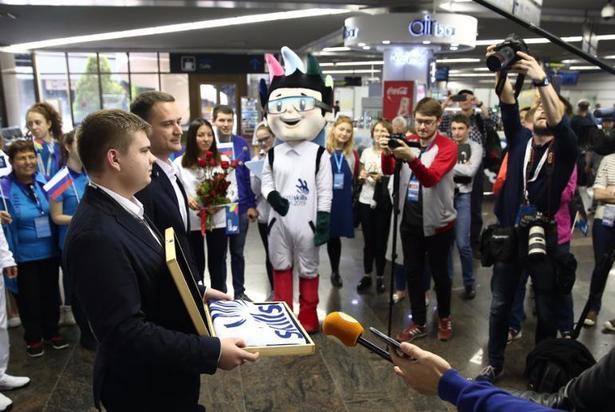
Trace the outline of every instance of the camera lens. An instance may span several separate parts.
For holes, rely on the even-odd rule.
[[[516,57],[515,52],[511,47],[504,46],[486,59],[486,64],[489,70],[493,72],[496,72],[506,68],[514,61]]]
[[[528,246],[528,258],[540,258],[546,255],[546,248],[545,231],[543,227],[539,225],[535,225],[530,227],[529,231]]]

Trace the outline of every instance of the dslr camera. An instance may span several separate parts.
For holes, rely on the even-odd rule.
[[[519,60],[519,58],[516,53],[520,51],[527,53],[529,49],[523,39],[516,34],[512,33],[507,36],[503,41],[495,46],[495,53],[489,56],[486,60],[487,67],[491,72],[508,71],[515,62]]]
[[[398,133],[400,134],[391,134],[389,137],[388,148],[390,149],[394,149],[403,145],[399,142],[404,142],[407,146],[411,147],[420,148],[420,146],[419,142],[415,141],[410,141],[406,139],[404,134],[402,133]]]
[[[525,215],[521,218],[519,226],[528,229],[528,258],[533,259],[539,259],[547,255],[546,230],[553,221],[539,211],[534,214]]]

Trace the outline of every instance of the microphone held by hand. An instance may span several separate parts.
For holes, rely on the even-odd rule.
[[[357,343],[365,347],[374,353],[386,360],[392,362],[391,357],[388,352],[373,343],[362,337],[364,329],[360,323],[350,316],[342,312],[333,312],[328,314],[323,323],[323,334],[337,337],[345,346],[356,346]]]

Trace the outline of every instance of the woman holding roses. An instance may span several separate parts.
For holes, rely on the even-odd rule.
[[[226,292],[226,260],[228,245],[228,236],[226,232],[226,212],[225,207],[220,205],[219,199],[227,198],[229,202],[237,199],[237,187],[232,162],[218,152],[212,126],[206,119],[198,118],[190,123],[186,139],[186,152],[174,161],[180,171],[180,177],[186,189],[190,209],[190,221],[191,233],[189,237],[192,252],[195,258],[198,269],[203,274],[205,267],[205,240],[207,244],[208,255],[207,264],[210,275],[212,288]],[[196,193],[199,188],[203,197]],[[208,190],[203,193],[203,186]]]

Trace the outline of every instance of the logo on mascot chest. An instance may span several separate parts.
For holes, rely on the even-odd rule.
[[[308,197],[310,190],[307,181],[299,178],[296,185],[296,194],[290,195],[288,199],[291,205],[296,206],[305,206],[307,203]]]

